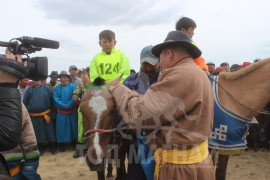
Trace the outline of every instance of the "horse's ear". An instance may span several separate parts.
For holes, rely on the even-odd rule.
[[[123,74],[120,75],[120,76],[111,81],[106,84],[108,86],[106,87],[114,86],[118,85],[121,81]]]
[[[82,77],[82,81],[85,88],[86,87],[92,84],[92,82],[90,80],[89,74],[86,69],[83,69]]]

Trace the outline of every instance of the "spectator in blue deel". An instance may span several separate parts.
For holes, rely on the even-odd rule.
[[[76,108],[73,100],[72,97],[73,92],[76,88],[75,84],[69,83],[70,77],[70,76],[66,71],[62,71],[59,75],[60,80],[60,84],[55,87],[53,95],[56,109],[56,136],[57,142],[59,146],[60,152],[64,152],[65,150],[65,144],[70,143],[72,143],[74,149],[76,144],[78,133],[78,120]]]

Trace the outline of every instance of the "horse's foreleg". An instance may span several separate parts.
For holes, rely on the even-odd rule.
[[[127,174],[126,175],[125,161],[125,157],[123,158],[124,157],[120,157],[120,166],[117,166],[116,172],[117,170],[117,176],[115,180],[124,180],[125,179]]]
[[[101,170],[103,171],[97,171],[98,180],[105,180],[105,170]]]
[[[216,180],[225,180],[226,178],[226,173],[229,157],[229,155],[220,155],[219,153],[218,157],[218,161],[216,165]]]
[[[119,164],[116,163],[117,171],[117,176],[115,180],[125,180],[127,175],[125,164],[126,154],[128,150],[129,144],[129,142],[127,140],[123,139],[122,142],[122,144],[118,150],[118,152]]]
[[[107,174],[107,178],[112,178],[113,176],[112,172],[113,170],[113,166],[111,160],[109,163],[108,161]]]

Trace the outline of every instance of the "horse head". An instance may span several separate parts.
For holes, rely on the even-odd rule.
[[[113,127],[116,121],[115,104],[113,98],[108,90],[108,86],[102,78],[98,78],[91,82],[88,76],[86,71],[83,72],[82,80],[86,91],[81,102],[80,106],[83,117],[83,123],[84,131],[86,136],[87,146],[88,147],[86,160],[89,167],[91,171],[100,171],[104,169],[104,160],[107,156],[107,152],[110,150],[108,146],[113,137]]]

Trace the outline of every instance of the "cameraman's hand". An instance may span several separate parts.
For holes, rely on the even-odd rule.
[[[12,60],[16,60],[21,63],[22,63],[22,56],[20,55],[15,55],[10,52],[8,48],[7,48],[5,53],[6,59]]]
[[[8,82],[15,83],[20,79],[16,76],[10,73],[0,70],[0,83]],[[15,55],[10,52],[8,48],[7,48],[5,52],[5,56],[7,57],[4,57],[8,60],[15,60],[20,63],[22,63],[22,56],[20,55]],[[26,64],[23,65],[26,66]]]

